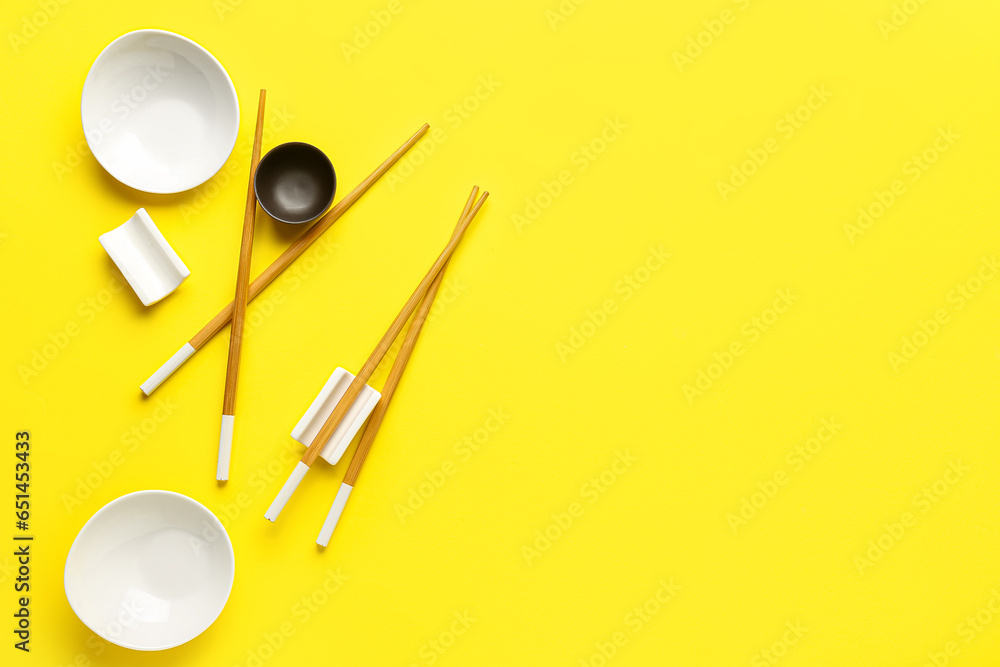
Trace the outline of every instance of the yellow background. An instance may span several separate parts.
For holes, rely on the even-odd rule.
[[[498,4],[400,0],[390,21],[355,54],[343,49],[387,2],[118,2],[20,0],[4,3],[0,68],[3,312],[2,459],[13,469],[14,432],[29,429],[33,439],[33,650],[28,657],[11,647],[11,556],[2,556],[3,664],[62,665],[254,665],[355,664],[907,665],[1000,663],[999,568],[997,409],[1000,374],[1000,280],[988,280],[960,309],[955,295],[1000,248],[996,175],[1000,7],[991,1],[909,1],[894,31],[891,0],[814,3],[780,0],[566,4],[550,0]],[[97,641],[65,602],[61,572],[72,539],[90,515],[114,497],[148,487],[190,494],[222,517],[237,552],[237,580],[226,610],[208,632],[176,650],[143,655]],[[236,149],[220,176],[190,192],[156,197],[119,186],[81,147],[79,103],[84,76],[100,50],[121,33],[146,26],[174,30],[202,44],[224,63],[238,90],[243,115]],[[425,121],[445,132],[443,141],[422,140],[423,164],[400,164],[326,233],[324,249],[314,248],[250,307],[252,328],[244,351],[231,482],[222,488],[213,480],[228,334],[219,335],[146,400],[137,386],[232,297],[255,103],[260,87],[268,89],[269,147],[290,139],[315,143],[331,155],[343,196]],[[448,267],[451,290],[428,323],[331,545],[325,552],[312,543],[347,465],[317,465],[275,526],[262,517],[298,452],[289,432],[336,365],[356,371],[443,244],[473,183],[493,193]],[[144,205],[193,275],[163,303],[145,309],[126,286],[96,239]],[[253,262],[255,276],[300,232],[259,216]],[[770,139],[777,151],[724,200],[717,184]],[[844,230],[897,179],[906,188],[861,236]],[[957,137],[916,181],[906,165],[949,129]],[[804,466],[792,462],[826,417],[843,425]],[[71,323],[77,332],[34,376],[23,368]],[[610,119],[627,127],[592,160],[579,157]],[[443,653],[433,648],[465,612],[475,620]],[[890,363],[905,338],[926,344],[905,364]],[[781,289],[795,301],[775,322],[768,311]],[[687,400],[701,370],[717,376],[703,395]],[[927,340],[916,334],[941,309],[948,319]],[[571,180],[553,200],[543,187],[566,169]],[[348,577],[336,593],[319,595],[329,571]],[[640,269],[661,245],[669,260],[649,274]],[[735,342],[743,351],[726,370],[712,366]],[[795,111],[810,117],[790,135],[781,120]],[[613,310],[600,327],[584,325],[609,299]],[[492,409],[509,416],[496,432],[483,434]],[[913,517],[902,538],[885,537],[906,512]],[[88,486],[86,477],[113,458],[113,472]],[[744,502],[760,505],[745,524],[733,524]],[[546,205],[528,226],[514,216],[534,213],[526,198]],[[399,518],[412,493],[426,496],[421,507]],[[471,455],[455,444],[476,436],[485,444]],[[813,86],[831,96],[803,112]],[[3,506],[13,503],[12,476],[4,472]],[[452,464],[441,488],[420,486]],[[621,473],[613,472],[618,452],[636,459]],[[481,77],[500,85],[474,100]],[[867,566],[870,540],[887,547]],[[13,511],[6,511],[0,534],[13,533]],[[615,480],[597,495],[588,479]],[[618,281],[647,279],[630,294]],[[657,610],[638,624],[635,606]]]

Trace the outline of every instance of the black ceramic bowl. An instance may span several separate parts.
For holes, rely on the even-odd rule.
[[[323,152],[314,146],[301,142],[289,142],[274,147],[259,162],[254,179],[254,190],[261,208],[273,218],[281,222],[293,224],[307,223],[319,217],[332,203],[336,188],[336,176],[331,161]]]

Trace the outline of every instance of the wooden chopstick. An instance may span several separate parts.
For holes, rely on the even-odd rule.
[[[461,219],[450,241],[409,298],[365,363],[345,392],[311,443],[265,514],[266,518],[274,522],[289,498],[317,457],[320,451],[347,413],[363,387],[426,292],[430,284],[457,247],[465,231],[487,199],[489,192],[484,192],[470,211]]]
[[[345,212],[418,141],[429,131],[429,125],[425,124],[415,133],[364,180],[334,206],[318,221],[287,248],[278,258],[250,283],[248,300],[252,300],[297,258]],[[145,395],[149,395],[182,364],[209,341],[232,319],[234,303],[230,302],[178,351],[140,386]]]
[[[219,482],[228,480],[234,426],[235,404],[248,295],[249,281],[257,202],[254,185],[254,178],[260,158],[266,95],[266,90],[260,89],[254,140],[252,148],[250,171],[237,273],[225,386],[216,478]]]
[[[316,542],[322,546],[327,546],[334,531],[379,429],[401,378],[443,279],[447,265],[446,261],[425,294],[415,314],[398,353],[389,372],[381,393],[381,397],[370,416],[358,446],[353,455],[340,488],[317,538]],[[454,234],[459,234],[461,223],[471,208],[479,189],[474,186]]]

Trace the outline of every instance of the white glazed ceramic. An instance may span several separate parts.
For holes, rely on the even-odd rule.
[[[162,650],[182,644],[199,635],[215,621],[227,602],[234,581],[235,562],[232,544],[222,524],[206,507],[184,495],[164,490],[148,490],[127,494],[109,503],[95,513],[79,532],[67,556],[64,579],[67,598],[75,613],[95,633],[108,641],[127,648],[141,650]]]
[[[291,433],[292,438],[308,447],[333,411],[355,376],[339,366],[332,374]],[[347,413],[320,453],[320,457],[332,464],[336,464],[381,397],[380,393],[369,386],[365,385]]]
[[[113,177],[130,187],[152,193],[176,193],[192,188],[208,180],[223,166],[234,147],[239,126],[239,107],[235,88],[225,69],[209,52],[196,43],[180,35],[162,30],[145,29],[126,33],[107,46],[92,65],[84,84],[81,108],[84,134],[94,156]]]
[[[118,227],[100,236],[99,241],[112,259],[144,305],[148,306],[162,299],[171,293],[189,276],[190,272],[156,226],[144,208],[140,208],[131,218]]]

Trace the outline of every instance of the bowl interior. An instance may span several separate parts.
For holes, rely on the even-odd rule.
[[[255,175],[254,184],[257,199],[264,211],[277,220],[295,224],[311,221],[321,215],[332,202],[336,187],[336,179],[334,169],[328,157],[314,145],[298,142],[292,142],[277,146],[266,154],[260,161]]]
[[[221,523],[207,508],[187,496],[167,491],[140,491],[120,497],[99,510],[83,527],[71,547],[65,568],[65,589],[71,607],[87,626],[104,639],[127,648],[146,650],[159,650],[179,645],[199,635],[219,616],[227,601],[232,587],[235,565],[232,544]]]
[[[186,37],[160,30],[139,30],[122,35],[104,49],[91,67],[84,85],[81,107],[84,134],[94,156],[113,177],[132,188],[155,193],[175,193],[194,187],[208,180],[224,165],[234,146],[239,128],[239,106],[234,86],[224,68],[208,51]]]

